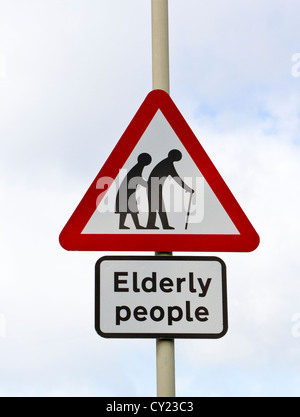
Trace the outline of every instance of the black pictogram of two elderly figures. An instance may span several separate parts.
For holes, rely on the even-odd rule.
[[[130,214],[136,229],[160,229],[156,224],[157,213],[158,213],[163,229],[175,229],[169,225],[168,219],[163,198],[163,187],[164,183],[168,177],[173,178],[184,190],[193,194],[194,190],[184,183],[178,174],[174,166],[174,162],[180,161],[182,157],[182,153],[178,149],[174,149],[169,152],[167,157],[158,163],[151,172],[147,182],[142,176],[143,169],[152,162],[151,156],[147,153],[140,154],[137,159],[137,163],[128,173],[122,182],[118,190],[116,198],[116,208],[115,212],[120,214],[119,229],[130,229],[125,224],[126,216]],[[145,227],[140,224],[138,214],[138,204],[136,194],[138,185],[144,186],[147,190],[149,212],[147,225]]]

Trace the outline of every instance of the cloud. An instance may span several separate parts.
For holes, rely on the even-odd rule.
[[[147,26],[142,18],[133,27],[131,23],[133,10],[145,17],[149,7],[141,6],[141,2],[132,2],[125,8],[119,0],[105,4],[97,2],[84,6],[79,2],[46,2],[42,5],[36,1],[31,1],[16,8],[11,4],[5,7],[1,19],[5,33],[0,50],[6,61],[6,78],[1,84],[2,143],[1,150],[3,175],[15,175],[11,167],[17,165],[31,179],[37,168],[42,174],[55,164],[58,169],[66,168],[75,175],[84,175],[88,172],[94,176],[95,170],[89,170],[91,154],[95,156],[95,167],[104,152],[107,157],[114,146],[116,138],[120,137],[145,94],[151,87],[151,63],[150,18]],[[125,116],[124,109],[129,107],[131,111]],[[139,65],[137,57],[142,61]],[[143,83],[149,87],[142,87]]]

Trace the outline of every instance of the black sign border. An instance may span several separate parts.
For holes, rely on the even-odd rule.
[[[130,338],[128,339],[137,338],[170,339],[218,339],[224,336],[228,330],[228,317],[227,294],[227,279],[226,266],[223,260],[215,256],[175,256],[165,255],[163,256],[105,256],[97,260],[95,267],[95,330],[101,337],[108,338]],[[222,278],[222,291],[223,313],[223,328],[222,332],[216,334],[214,333],[148,333],[105,333],[101,331],[100,326],[100,267],[102,262],[109,260],[120,260],[157,261],[161,262],[168,261],[208,261],[216,261],[221,264]]]

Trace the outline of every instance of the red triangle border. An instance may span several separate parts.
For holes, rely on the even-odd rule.
[[[154,90],[149,93],[107,160],[63,229],[59,237],[60,244],[66,250],[89,251],[162,251],[239,252],[249,252],[255,250],[259,244],[260,238],[226,184],[194,134],[176,106],[168,94],[161,90]],[[234,224],[239,231],[240,235],[233,235],[165,234],[154,234],[148,233],[142,234],[80,234],[96,210],[96,203],[99,191],[96,186],[98,179],[102,177],[110,177],[115,179],[135,147],[158,110],[162,112],[187,151],[217,197]]]

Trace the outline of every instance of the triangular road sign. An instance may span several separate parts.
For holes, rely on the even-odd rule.
[[[155,90],[150,92],[64,228],[60,235],[60,243],[66,250],[133,251],[203,251],[248,252],[256,249],[259,243],[258,235],[208,156],[168,94],[161,90]]]

